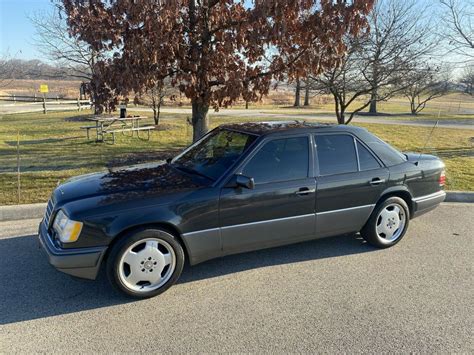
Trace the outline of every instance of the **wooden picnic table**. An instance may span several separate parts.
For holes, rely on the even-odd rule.
[[[127,132],[131,132],[131,136],[133,136],[134,132],[137,132],[137,137],[139,131],[144,130],[148,130],[148,138],[149,136],[149,131],[154,127],[140,127],[140,120],[145,119],[145,116],[137,116],[121,118],[119,117],[111,117],[95,116],[86,119],[95,122],[95,125],[80,127],[87,130],[87,138],[90,139],[89,132],[90,129],[96,129],[96,138],[98,142],[105,142],[105,134],[110,133],[113,135],[113,140],[115,143],[115,133],[121,132],[123,133]]]

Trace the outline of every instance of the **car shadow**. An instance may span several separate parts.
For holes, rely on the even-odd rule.
[[[43,251],[39,247],[36,236],[31,235],[11,238],[0,239],[0,325],[65,314],[134,302],[112,289],[102,271],[96,281],[78,279],[59,272],[49,265]],[[363,253],[377,250],[354,236],[346,235],[307,242],[224,257],[193,266],[186,266],[180,279],[179,284],[207,279],[263,267]]]

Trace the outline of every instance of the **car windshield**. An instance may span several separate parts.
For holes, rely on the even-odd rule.
[[[177,169],[184,171],[191,174],[199,175],[213,181],[217,180],[247,149],[255,140],[257,136],[229,130],[221,129],[213,132],[172,160],[171,165]]]

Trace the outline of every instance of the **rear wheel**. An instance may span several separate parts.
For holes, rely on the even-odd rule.
[[[184,264],[184,252],[180,244],[169,231],[159,229],[146,229],[124,237],[113,246],[107,262],[107,273],[110,283],[121,291],[130,296],[137,298],[146,298],[155,296],[165,291],[175,283],[181,274]]]
[[[377,205],[367,223],[361,231],[361,235],[366,241],[375,246],[381,248],[386,248],[394,245],[400,241],[405,234],[408,227],[410,217],[409,213],[409,209],[405,201],[398,197],[392,196]]]

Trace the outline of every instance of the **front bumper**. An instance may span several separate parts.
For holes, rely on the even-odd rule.
[[[446,196],[446,192],[441,190],[435,193],[429,195],[423,196],[417,198],[413,198],[413,208],[414,212],[413,217],[417,217],[436,208],[439,204],[445,200]]]
[[[43,249],[46,253],[50,264],[60,271],[77,277],[89,279],[94,279],[96,278],[106,251],[108,247],[95,247],[68,249],[61,248],[56,246],[48,232],[47,228],[43,220],[40,224],[38,233],[39,241]]]

